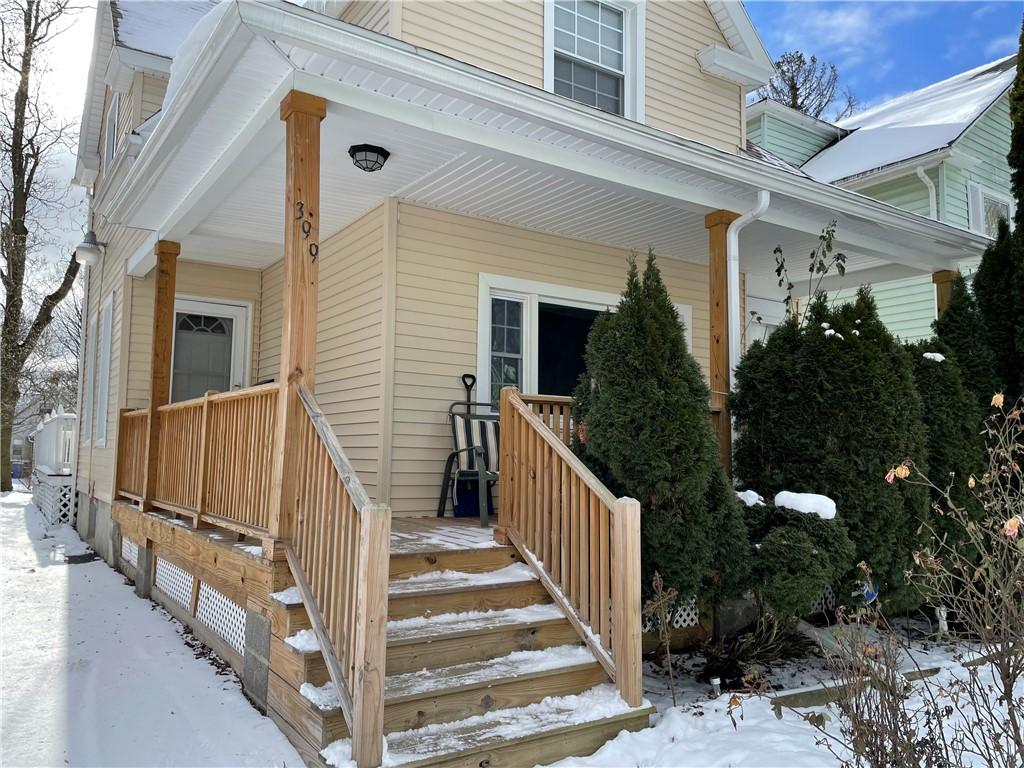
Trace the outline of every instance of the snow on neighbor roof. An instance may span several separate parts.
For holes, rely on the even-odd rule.
[[[137,50],[172,59],[179,46],[199,20],[217,4],[219,0],[110,0],[110,4],[116,45]]]
[[[1017,56],[1015,54],[896,98],[838,122],[839,127],[853,131],[850,135],[815,155],[801,167],[805,172],[819,181],[832,182],[881,168],[949,146],[1011,85],[1015,77]]]
[[[806,178],[811,178],[804,171],[797,167],[792,165],[786,161],[757,144],[747,140],[745,150],[741,153],[746,157],[766,163],[775,167]]]

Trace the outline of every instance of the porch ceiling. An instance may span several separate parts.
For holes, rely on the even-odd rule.
[[[126,224],[155,230],[155,236],[182,241],[183,257],[264,266],[278,258],[283,240],[283,128],[276,114],[279,100],[291,87],[325,96],[330,103],[322,134],[321,236],[324,240],[387,196],[573,237],[700,261],[708,257],[703,215],[719,207],[741,212],[753,206],[759,188],[773,193],[768,213],[744,231],[741,241],[745,272],[770,276],[774,268],[772,249],[778,244],[794,256],[810,249],[828,220],[839,219],[840,247],[849,253],[852,274],[893,263],[915,272],[948,267],[981,249],[982,239],[750,159],[742,158],[557,99],[549,94],[286,4],[245,3],[233,6],[224,16],[216,50],[205,49],[112,204]],[[371,175],[356,170],[346,156],[349,145],[376,142],[393,153],[384,170]],[[144,257],[129,267],[147,270]]]

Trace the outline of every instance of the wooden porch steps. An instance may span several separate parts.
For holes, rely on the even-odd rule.
[[[414,766],[519,766],[590,753],[621,730],[646,728],[651,708],[629,709],[609,682],[607,674],[514,548],[493,545],[489,531],[424,524],[425,535],[392,536],[383,728],[388,735],[389,761]],[[268,699],[272,717],[287,724],[291,738],[302,737],[302,755],[345,753],[348,731],[322,656],[310,640],[309,620],[297,596],[287,590],[276,595],[272,609],[271,671]]]

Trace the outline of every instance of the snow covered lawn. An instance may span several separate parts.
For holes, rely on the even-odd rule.
[[[67,565],[62,557],[87,551],[73,530],[67,527],[47,532],[27,493],[0,494],[0,602],[2,606],[0,704],[0,764],[7,766],[43,765],[50,766],[302,766],[301,759],[274,724],[248,703],[234,674],[221,672],[182,640],[182,626],[150,602],[137,598],[121,576],[100,560]]]

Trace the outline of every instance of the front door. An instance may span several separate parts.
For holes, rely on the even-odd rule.
[[[171,401],[176,402],[203,396],[208,391],[225,392],[244,385],[242,378],[242,360],[246,330],[246,307],[180,300],[176,302],[171,389]]]

